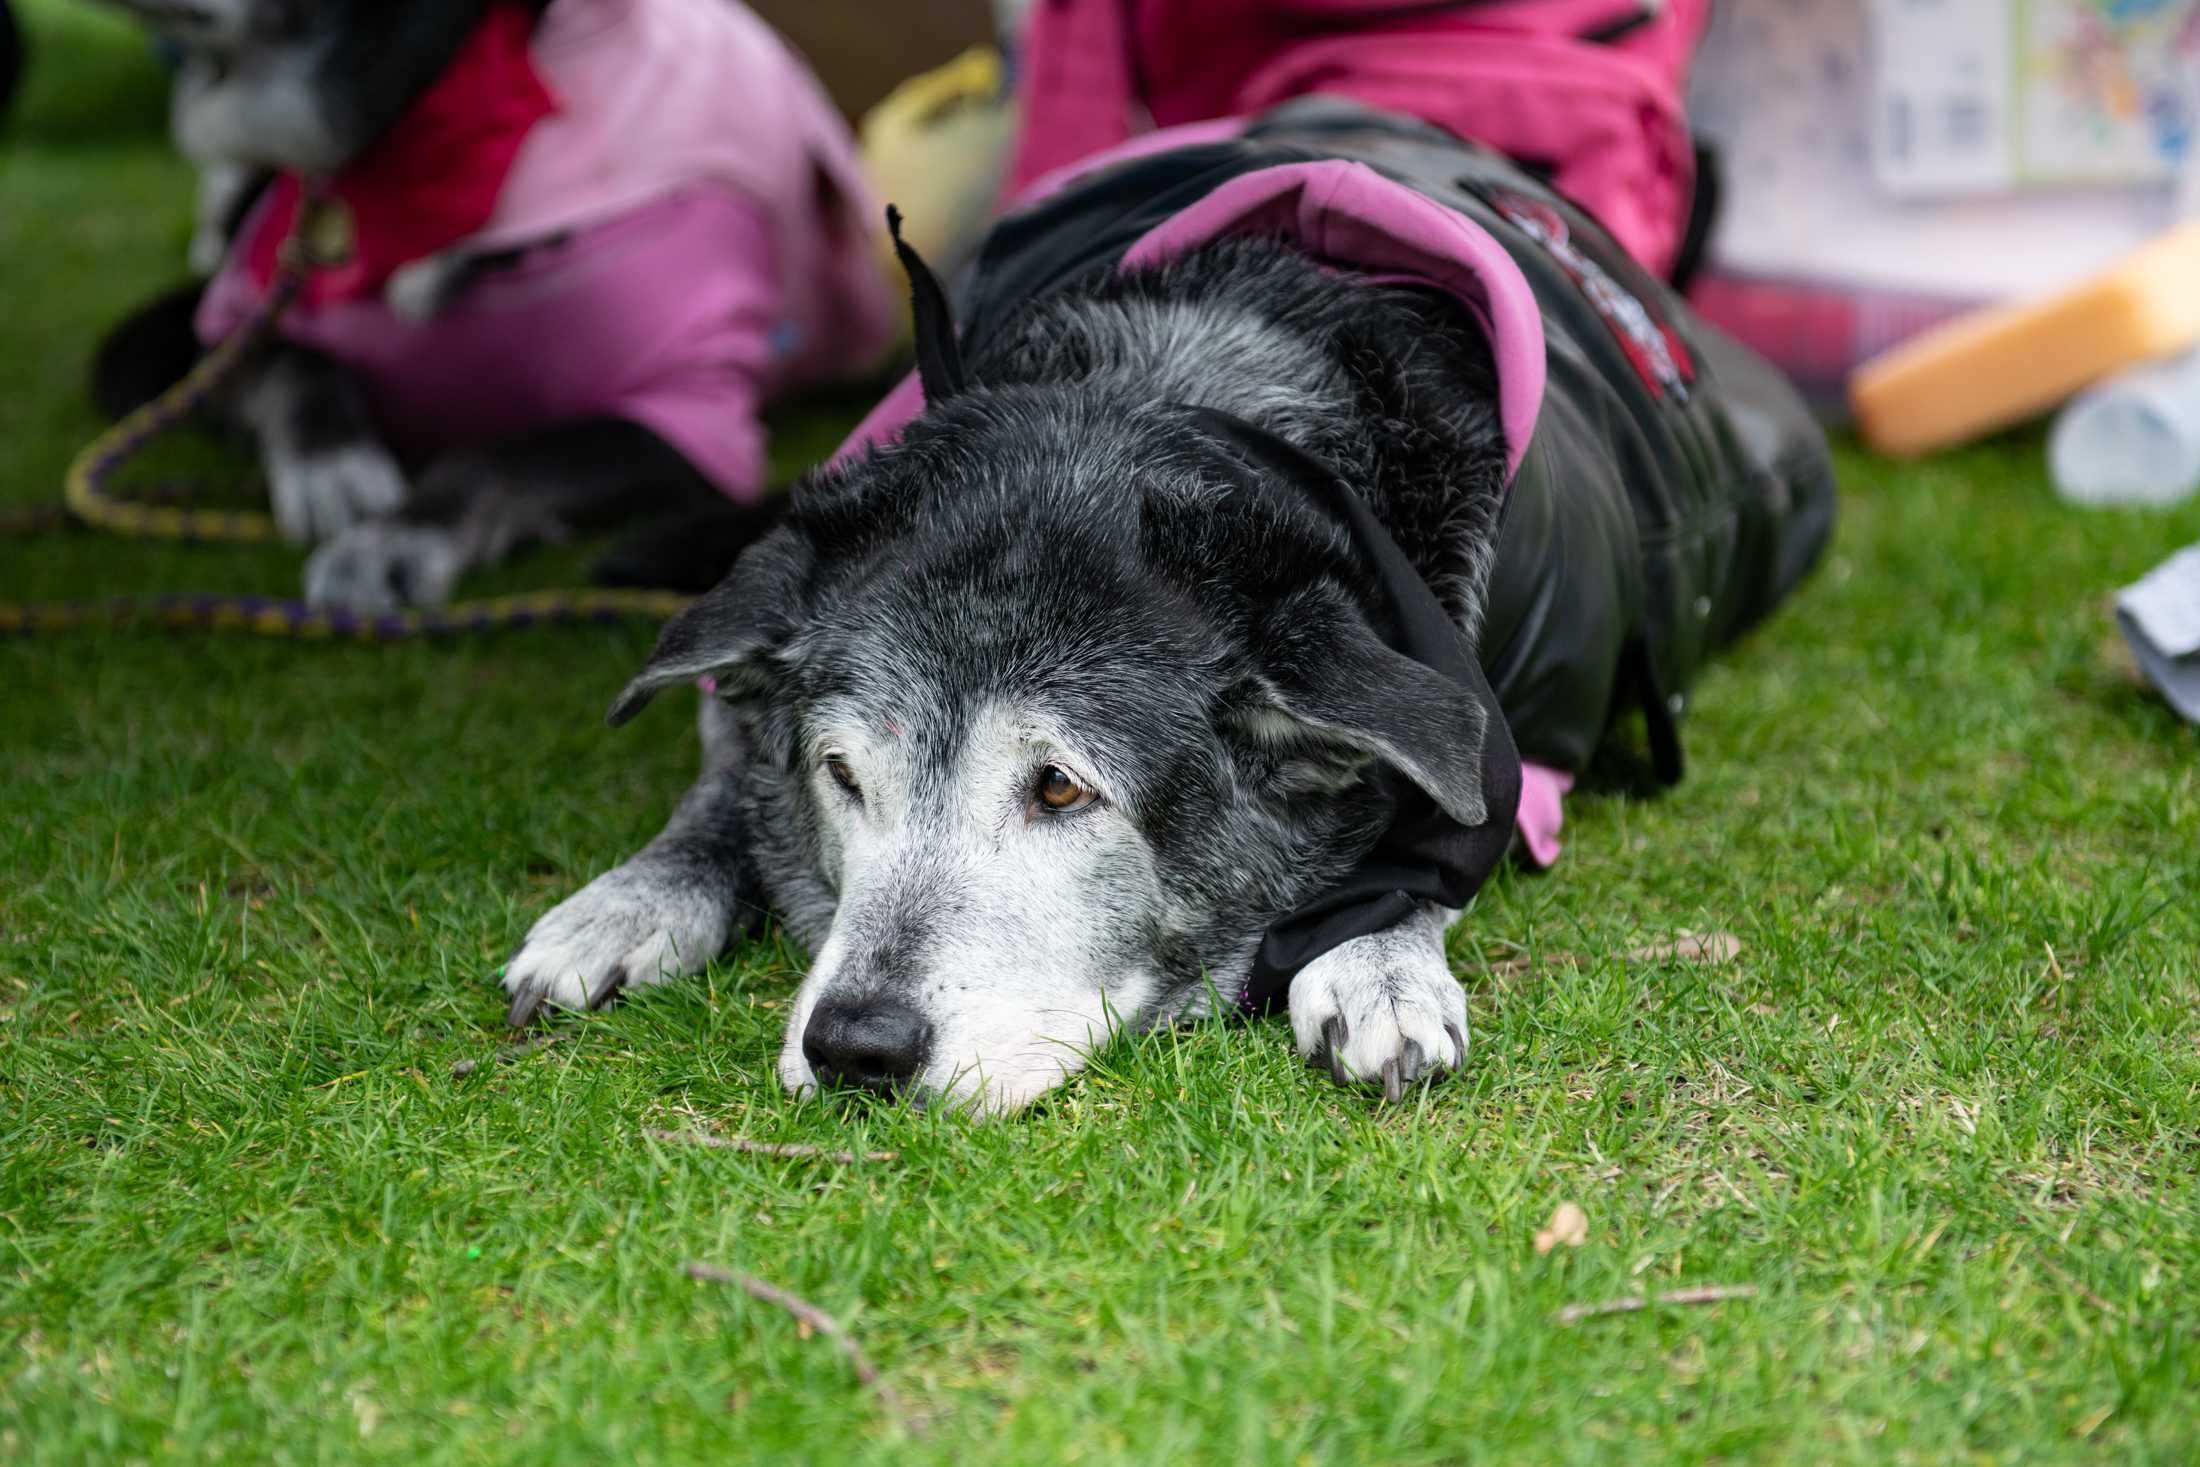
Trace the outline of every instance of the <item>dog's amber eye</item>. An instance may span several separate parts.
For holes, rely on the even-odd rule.
[[[845,760],[837,755],[828,755],[823,761],[828,772],[837,784],[852,795],[860,797],[861,791],[859,783]]]
[[[1065,770],[1057,766],[1049,766],[1041,772],[1037,788],[1037,797],[1046,808],[1058,812],[1067,812],[1083,808],[1092,803],[1096,795]]]

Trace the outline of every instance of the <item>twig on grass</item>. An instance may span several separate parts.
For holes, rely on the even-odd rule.
[[[783,1157],[818,1158],[849,1164],[898,1160],[900,1153],[892,1149],[858,1153],[843,1149],[830,1149],[807,1143],[787,1143],[759,1141],[744,1137],[728,1137],[697,1131],[678,1131],[644,1127],[644,1137],[660,1141],[734,1150],[746,1153]]]
[[[2076,1296],[2096,1309],[2112,1317],[2121,1318],[2125,1312],[2051,1260],[2042,1257],[2037,1260],[2047,1272],[2053,1276]]]
[[[556,1042],[562,1037],[557,1034],[547,1033],[532,1037],[522,1044],[500,1048],[488,1062],[500,1066],[510,1064]],[[463,1078],[475,1072],[483,1061],[468,1059],[453,1064],[450,1074],[453,1079]]]
[[[1753,1285],[1720,1285],[1681,1289],[1655,1296],[1633,1295],[1595,1303],[1570,1305],[1559,1310],[1554,1319],[1558,1324],[1567,1325],[1589,1318],[1638,1312],[1654,1307],[1699,1305],[1729,1300],[1754,1298],[1758,1291]]]
[[[900,1398],[837,1319],[814,1304],[751,1275],[696,1260],[687,1260],[681,1265],[684,1272],[697,1280],[739,1287],[753,1297],[784,1310],[810,1329],[827,1336],[848,1359],[860,1382],[873,1390],[889,1413],[905,1420]]]
[[[1715,965],[1732,961],[1741,951],[1741,942],[1728,932],[1694,934],[1683,932],[1672,941],[1643,945],[1620,954],[1624,961],[1639,963],[1671,961],[1698,962]],[[1579,954],[1558,952],[1537,957],[1522,955],[1490,964],[1487,972],[1496,977],[1517,977],[1533,971],[1540,966],[1579,965],[1589,960]]]

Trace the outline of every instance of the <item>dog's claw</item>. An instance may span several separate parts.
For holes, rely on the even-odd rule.
[[[1459,1026],[1447,1021],[1444,1027],[1457,1052],[1455,1062],[1463,1067],[1467,1052],[1467,1041]]]
[[[507,1014],[507,1025],[513,1028],[523,1028],[532,1023],[540,1012],[546,999],[546,990],[539,985],[529,984],[520,988],[514,995]]]
[[[588,1009],[593,1012],[603,1009],[614,999],[628,983],[629,974],[623,967],[613,971],[608,980],[601,989],[589,993]]]
[[[1348,1087],[1351,1082],[1342,1062],[1342,1051],[1349,1037],[1348,1027],[1341,1016],[1332,1016],[1324,1021],[1322,1031],[1324,1052],[1333,1083],[1340,1087]]]
[[[1403,1084],[1409,1085],[1417,1082],[1424,1074],[1426,1067],[1425,1053],[1418,1042],[1408,1038],[1403,1047],[1403,1053],[1400,1065],[1400,1077]]]
[[[1401,1077],[1399,1060],[1394,1058],[1383,1062],[1381,1073],[1381,1079],[1383,1098],[1386,1103],[1395,1104],[1403,1101],[1404,1085]]]

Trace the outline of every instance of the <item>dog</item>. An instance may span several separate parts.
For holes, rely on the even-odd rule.
[[[866,369],[890,340],[893,310],[876,262],[876,217],[845,126],[800,61],[737,0],[114,0],[172,43],[181,58],[173,98],[173,134],[203,175],[194,261],[215,267],[211,283],[166,297],[114,332],[95,365],[95,397],[116,415],[164,389],[208,343],[247,326],[265,307],[289,232],[309,216],[350,232],[348,259],[310,274],[271,341],[225,387],[215,407],[257,445],[282,533],[315,548],[304,573],[308,599],[374,611],[444,601],[462,573],[531,543],[613,528],[653,527],[606,560],[604,579],[702,590],[756,531],[764,466],[760,405],[777,392]],[[300,180],[314,180],[330,198],[312,214]]]
[[[656,840],[539,919],[504,972],[514,1023],[693,973],[768,914],[815,953],[790,1015],[777,1075],[796,1095],[848,1086],[995,1113],[1020,1109],[1061,1083],[1107,1037],[1213,1013],[1285,1007],[1298,1050],[1344,1085],[1379,1085],[1390,1098],[1465,1061],[1467,1004],[1445,955],[1445,931],[1527,821],[1534,787],[1579,770],[1623,708],[1642,708],[1660,769],[1678,778],[1677,721],[1699,662],[1775,606],[1818,556],[1831,526],[1832,478],[1822,437],[1778,375],[1700,324],[1577,209],[1508,161],[1433,127],[1337,98],[1291,102],[1230,134],[1099,162],[995,227],[949,327],[944,294],[913,259],[921,373],[838,460],[798,485],[785,520],[747,550],[724,582],[674,621],[610,713],[622,723],[662,688],[705,678],[703,774]]]

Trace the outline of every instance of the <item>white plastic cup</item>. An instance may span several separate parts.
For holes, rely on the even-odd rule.
[[[2088,506],[2167,506],[2184,498],[2200,485],[2200,350],[2123,372],[2075,397],[2056,418],[2049,439],[2049,467],[2056,489],[2067,501]]]

